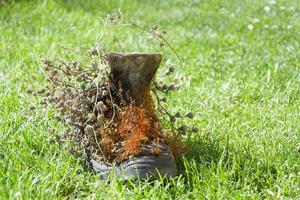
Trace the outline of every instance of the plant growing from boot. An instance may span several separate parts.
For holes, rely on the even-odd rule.
[[[189,112],[184,116],[178,112],[174,114],[169,113],[164,105],[166,98],[164,94],[171,92],[179,88],[177,83],[165,84],[160,81],[153,81],[149,88],[143,88],[150,94],[145,97],[143,104],[138,104],[130,98],[126,97],[124,89],[113,81],[105,48],[101,48],[101,50],[98,45],[87,53],[89,62],[84,64],[74,61],[69,62],[44,60],[44,69],[50,85],[45,89],[37,93],[43,96],[42,104],[46,106],[52,105],[57,109],[58,119],[62,121],[68,125],[69,131],[59,138],[74,142],[73,149],[80,152],[83,150],[95,160],[109,165],[113,163],[119,163],[139,153],[141,146],[151,140],[156,142],[163,141],[170,145],[174,155],[181,153],[187,150],[182,141],[182,135],[189,130],[197,132],[197,128],[190,128],[185,125],[176,128],[173,123],[182,117],[193,118],[193,113]],[[166,31],[159,31],[155,25],[148,31],[135,23],[124,19],[120,12],[118,11],[108,16],[104,22],[104,32],[100,38],[106,40],[106,32],[109,26],[118,26],[122,24],[128,24],[140,31],[146,32],[156,40],[162,48],[166,46],[170,48],[175,54],[179,61],[181,61],[180,57],[164,36]],[[166,130],[161,127],[159,120],[161,116],[166,116],[171,125],[171,130]],[[172,66],[164,73],[162,77],[170,76],[174,71],[174,67]],[[152,154],[159,154],[159,149],[153,149]]]

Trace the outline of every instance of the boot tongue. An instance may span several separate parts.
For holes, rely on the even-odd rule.
[[[158,68],[162,58],[160,54],[150,53],[109,53],[108,56],[108,61],[111,68],[111,73],[113,81],[117,87],[121,86],[124,91],[128,93],[130,98],[138,104],[142,104],[144,99],[145,95],[149,95],[150,84]]]

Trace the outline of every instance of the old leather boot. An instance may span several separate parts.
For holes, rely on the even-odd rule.
[[[161,61],[161,54],[135,53],[112,53],[107,55],[109,64],[111,68],[111,79],[117,89],[122,89],[123,93],[121,95],[124,100],[129,104],[132,103],[137,106],[145,107],[151,101],[150,92],[150,83],[156,72]],[[103,179],[108,180],[110,174],[116,177],[121,177],[124,179],[133,178],[137,179],[138,178],[144,179],[148,177],[152,179],[157,179],[159,176],[176,177],[176,166],[174,157],[169,146],[162,140],[156,140],[160,142],[155,142],[151,138],[150,140],[142,144],[140,148],[139,153],[113,166],[109,166],[99,163],[92,159],[87,161],[91,168]],[[159,149],[158,153],[154,155],[152,152],[153,149]],[[130,134],[135,134],[134,132]]]

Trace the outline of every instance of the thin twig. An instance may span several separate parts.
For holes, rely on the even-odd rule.
[[[99,88],[98,89],[98,85],[96,82],[96,89],[97,87],[96,91],[96,95],[93,109],[93,113],[95,113],[96,106],[97,104],[98,94],[99,96],[98,92]]]
[[[95,139],[97,145],[105,161],[107,161],[107,159],[101,148],[101,147],[98,141],[96,133],[95,132],[93,127],[93,132]]]
[[[132,25],[143,31],[148,33],[154,36],[158,39],[161,40],[166,43],[166,44],[171,50],[175,55],[181,64],[182,60],[177,52],[164,37],[160,35],[149,31],[145,29],[141,26],[131,21],[127,20],[125,21]]]
[[[105,127],[104,129],[108,128],[111,124],[113,121],[115,117],[115,108],[113,100],[110,89],[110,86],[111,88],[110,83],[107,88],[109,93],[110,98],[113,110],[113,115],[110,121]]]

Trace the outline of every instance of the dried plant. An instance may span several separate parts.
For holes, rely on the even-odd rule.
[[[150,95],[145,105],[139,106],[135,105],[130,99],[124,99],[124,91],[112,83],[104,45],[100,49],[100,43],[94,48],[88,52],[88,63],[83,64],[75,61],[70,62],[60,61],[53,62],[47,59],[44,60],[44,68],[50,86],[43,90],[37,93],[43,96],[42,106],[54,106],[58,112],[58,119],[68,124],[71,129],[62,137],[74,143],[73,147],[79,151],[83,150],[93,158],[94,160],[108,164],[121,162],[139,153],[141,145],[150,140],[159,141],[163,141],[169,143],[175,155],[188,149],[181,143],[181,135],[190,129],[184,124],[178,128],[174,128],[174,122],[183,117],[179,112],[174,114],[169,113],[163,104],[167,99],[160,96],[178,89],[178,84],[165,84],[154,80],[151,87],[151,92],[155,102]],[[116,11],[104,20],[104,32],[98,40],[103,41],[108,37],[104,33],[109,25],[131,24],[132,26],[148,33],[156,39],[159,43],[160,47],[169,47],[175,54],[180,61],[180,57],[171,45],[164,37],[166,31],[161,31],[155,26],[148,31],[135,23],[125,20],[120,11]],[[167,116],[172,126],[172,130],[163,130],[159,122],[158,116]],[[162,77],[170,76],[174,71],[173,66],[164,73]],[[186,118],[193,118],[193,113],[190,112],[186,114]],[[197,132],[197,128],[192,128],[191,131]],[[159,152],[153,149],[154,154]]]

